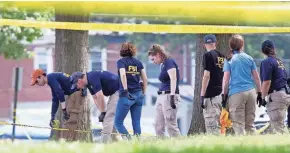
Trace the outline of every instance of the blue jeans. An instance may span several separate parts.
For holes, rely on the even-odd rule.
[[[116,109],[114,125],[116,129],[120,134],[123,134],[127,135],[129,134],[127,130],[124,125],[124,120],[130,110],[134,135],[140,135],[141,133],[140,118],[141,120],[142,104],[143,106],[144,97],[141,91],[137,91],[139,92],[130,93],[135,100],[130,100],[125,96],[120,94]]]

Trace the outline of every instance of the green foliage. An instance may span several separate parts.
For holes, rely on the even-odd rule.
[[[21,58],[28,57],[24,44],[31,43],[38,38],[42,36],[42,34],[41,29],[35,28],[30,28],[14,26],[1,26],[0,29],[0,55],[3,56],[8,59],[16,59]],[[50,8],[46,9],[45,8],[43,12],[29,12],[25,10],[12,7],[5,6],[5,7],[0,5],[0,18],[7,19],[33,20],[50,20],[54,11]]]

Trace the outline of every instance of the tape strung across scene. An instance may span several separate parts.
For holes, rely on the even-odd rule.
[[[23,127],[37,128],[42,129],[47,129],[59,131],[70,131],[75,132],[90,133],[95,133],[91,130],[77,130],[73,129],[59,128],[44,127],[40,126],[29,125],[23,124],[17,124],[9,123],[4,121],[0,121],[0,125],[11,125],[11,126],[13,125]],[[147,137],[156,137],[148,134],[142,134],[143,138],[144,136]],[[109,133],[112,135],[123,135],[125,134],[115,133]],[[99,132],[102,133],[102,132],[103,131]],[[3,132],[2,134],[4,134]]]
[[[67,22],[60,22],[38,21],[24,20],[4,19],[0,19],[0,26],[19,26],[24,27],[47,28],[57,29],[76,30],[87,30],[106,31],[123,32],[146,33],[203,33],[241,33],[239,34],[246,33],[250,34],[257,33],[290,33],[290,27],[264,27],[242,26],[227,26],[205,25],[176,25],[154,24],[126,24],[104,23],[89,23]]]

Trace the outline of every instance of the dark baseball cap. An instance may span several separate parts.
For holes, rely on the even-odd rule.
[[[268,48],[275,49],[275,45],[273,41],[269,40],[265,40],[262,44],[261,49],[263,50],[267,47]]]
[[[214,42],[216,42],[216,38],[215,35],[211,34],[204,36],[204,40],[203,38],[204,42],[204,44],[216,43]]]
[[[70,77],[70,81],[72,85],[71,89],[74,90],[76,87],[78,80],[79,79],[81,79],[83,74],[85,73],[79,72],[74,72]]]

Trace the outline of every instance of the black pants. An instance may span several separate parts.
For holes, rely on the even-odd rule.
[[[287,118],[287,125],[289,129],[290,127],[290,107],[289,105],[288,109],[287,113],[288,111]]]

